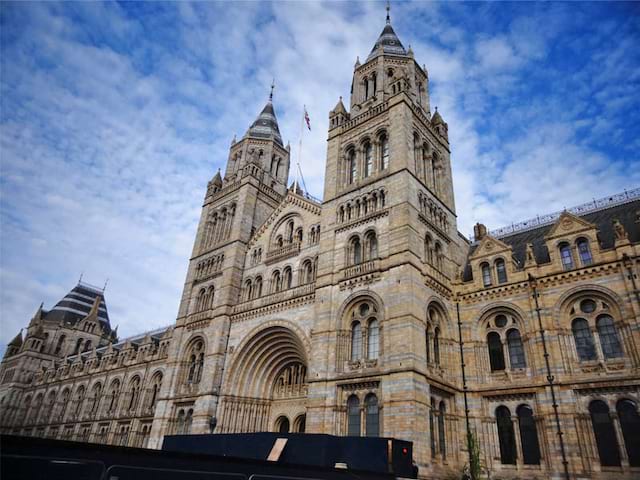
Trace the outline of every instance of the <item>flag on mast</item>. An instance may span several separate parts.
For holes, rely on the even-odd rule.
[[[309,130],[311,130],[310,123],[310,119],[308,113],[306,109],[306,106],[304,106],[304,119]]]

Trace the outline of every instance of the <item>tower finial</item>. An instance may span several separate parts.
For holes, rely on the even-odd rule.
[[[273,97],[273,91],[275,87],[275,77],[272,81],[270,94],[269,96],[269,100],[272,101]]]
[[[386,23],[389,24],[390,24],[390,2],[391,1],[387,0],[386,9],[387,13],[386,18]]]

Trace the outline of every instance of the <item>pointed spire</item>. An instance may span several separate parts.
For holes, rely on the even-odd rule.
[[[222,180],[221,175],[219,167],[218,170],[212,180],[213,184],[217,186],[222,186]]]
[[[272,83],[268,102],[248,130],[245,136],[250,137],[264,139],[273,138],[281,147],[283,144],[272,101],[275,84]]]
[[[354,68],[360,67],[359,66],[361,65],[360,60],[358,55],[354,66]]]
[[[443,124],[445,123],[442,118],[439,112],[438,113],[438,108],[436,105],[435,110],[435,112],[431,120],[431,123],[434,125]]]
[[[386,11],[387,9],[386,24],[376,43],[368,56],[367,61],[368,61],[376,57],[380,53],[401,56],[406,56],[407,53],[399,39],[392,28],[390,20],[390,5],[387,1]]]
[[[345,107],[343,103],[343,99],[341,95],[338,102],[332,112],[335,114],[339,113],[346,114],[347,112]]]
[[[11,346],[19,348],[22,344],[23,343],[22,334],[22,328],[19,333],[9,342],[8,346]]]

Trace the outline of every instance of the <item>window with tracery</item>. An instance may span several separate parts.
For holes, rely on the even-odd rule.
[[[187,384],[198,384],[201,380],[203,371],[204,359],[204,342],[199,339],[193,342],[187,353],[187,372],[185,380]]]
[[[560,257],[562,266],[564,270],[570,270],[574,268],[573,255],[572,256],[571,246],[567,243],[561,243],[559,246]]]
[[[380,321],[377,309],[373,302],[367,301],[362,301],[353,306],[350,311],[351,324],[350,337],[350,358],[353,363],[364,358],[371,360],[378,360],[380,353]]]
[[[440,306],[435,303],[431,303],[427,309],[426,342],[426,353],[427,363],[430,364],[440,365],[441,357],[441,333],[444,323],[444,316]]]
[[[507,347],[509,360],[508,367],[512,369],[522,369],[526,368],[526,361],[524,348],[521,335],[515,317],[508,313],[498,313],[486,322],[487,338],[487,346],[491,371],[499,371],[507,369],[507,364],[504,353],[504,347]]]
[[[592,264],[593,260],[588,240],[584,238],[579,238],[576,243],[578,254],[580,261],[583,266],[588,266]]]
[[[570,312],[571,318],[571,325],[577,356],[580,361],[596,361],[601,355],[606,360],[624,357],[624,352],[619,333],[619,329],[614,318],[614,313],[607,302],[595,297],[582,297],[573,302]],[[595,335],[597,336],[600,346],[600,353],[596,347]]]
[[[495,262],[496,275],[498,283],[498,284],[502,284],[507,282],[507,274],[505,261],[502,259],[497,259]]]

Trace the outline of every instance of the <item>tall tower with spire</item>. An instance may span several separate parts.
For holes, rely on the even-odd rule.
[[[216,412],[219,390],[225,362],[226,340],[229,334],[231,312],[239,297],[247,245],[256,230],[277,207],[286,193],[290,161],[290,147],[283,144],[274,108],[272,87],[267,103],[241,139],[232,141],[223,178],[219,171],[209,181],[184,286],[168,361],[176,372],[170,384],[163,385],[164,392],[159,405],[160,416],[156,420],[160,425],[174,417],[180,405],[193,405],[196,401],[209,406],[205,409],[196,409],[193,426],[206,431],[211,417]],[[194,353],[207,375],[198,383],[193,382],[181,359],[190,358],[192,349],[201,353]],[[211,345],[205,345],[189,340],[196,337],[210,339]]]
[[[464,258],[465,248],[457,230],[447,126],[439,114],[431,112],[428,71],[416,62],[412,49],[406,48],[395,33],[388,10],[386,24],[365,61],[355,61],[348,112],[341,98],[330,114],[316,299],[316,309],[312,353],[313,376],[307,410],[309,431],[367,435],[373,428],[383,436],[402,438],[413,441],[417,460],[424,465],[435,457],[427,448],[436,438],[426,440],[423,436],[436,435],[428,424],[430,404],[454,395],[458,373],[456,363],[443,360],[454,354],[455,331],[452,323],[445,320],[452,308],[453,285]],[[330,404],[323,399],[332,396],[336,406],[362,413],[384,401],[384,426],[365,425],[355,413],[345,415],[352,424],[335,424]]]

